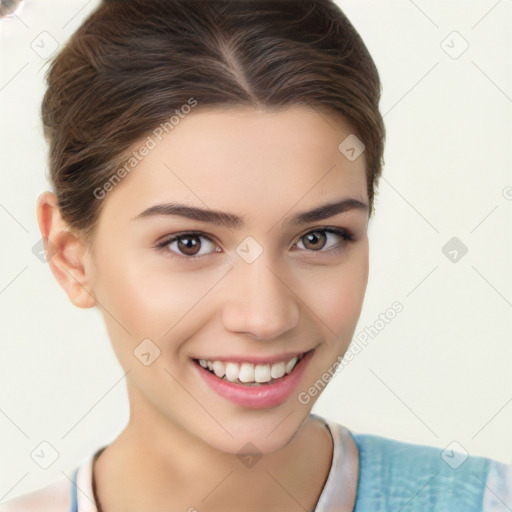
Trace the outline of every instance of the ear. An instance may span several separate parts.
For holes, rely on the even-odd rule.
[[[37,220],[44,244],[46,259],[54,276],[67,295],[70,301],[76,306],[82,308],[90,308],[96,304],[96,300],[88,282],[85,263],[88,256],[86,243],[66,223],[62,218],[60,208],[58,207],[56,195],[50,192],[45,192],[39,196],[37,203]]]

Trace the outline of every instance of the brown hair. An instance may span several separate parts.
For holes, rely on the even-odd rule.
[[[380,82],[376,67],[362,39],[340,9],[330,0],[144,0],[110,1],[102,3],[83,23],[53,60],[46,74],[47,88],[42,104],[44,133],[49,145],[50,178],[64,219],[69,225],[87,237],[91,237],[103,203],[97,199],[96,190],[108,181],[125,161],[134,145],[158,126],[167,122],[174,113],[193,98],[201,108],[221,108],[240,105],[278,109],[294,105],[304,105],[342,115],[365,146],[365,159],[371,216],[373,209],[374,190],[381,172],[385,131],[379,108]]]

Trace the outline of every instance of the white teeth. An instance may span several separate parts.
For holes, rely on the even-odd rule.
[[[239,368],[237,363],[229,362],[226,365],[226,379],[232,382],[236,381],[238,379],[239,373]]]
[[[274,380],[275,379],[282,377],[285,373],[285,364],[284,362],[280,362],[275,364],[271,365],[271,376]]]
[[[255,371],[254,373],[255,377],[255,381],[259,383],[269,382],[271,379],[271,374],[270,365],[268,364],[264,364],[262,365],[258,365],[255,367]]]
[[[247,383],[250,382],[254,382],[255,378],[255,369],[254,365],[250,363],[245,362],[241,364],[239,375],[238,378],[241,382]]]
[[[294,358],[287,362],[286,365],[285,369],[285,373],[288,374],[292,371],[298,359],[299,358],[295,357]]]
[[[213,364],[213,370],[216,376],[220,378],[224,376],[226,372],[224,363],[220,361],[214,361]]]
[[[281,378],[292,371],[299,360],[299,357],[294,357],[287,362],[282,361],[274,364],[260,364],[256,365],[248,362],[239,363],[231,362],[225,362],[217,360],[213,361],[200,359],[199,363],[203,368],[207,368],[214,373],[217,377],[222,378],[231,382],[254,383],[266,383],[272,380]]]

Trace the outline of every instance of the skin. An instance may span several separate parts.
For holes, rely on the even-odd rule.
[[[306,390],[347,350],[359,317],[368,280],[368,209],[355,209],[297,227],[286,222],[291,216],[340,199],[353,198],[368,204],[364,155],[350,162],[337,147],[352,131],[342,119],[301,106],[275,112],[242,107],[193,112],[180,122],[106,197],[91,246],[62,220],[54,195],[48,191],[39,198],[37,212],[41,234],[53,242],[55,254],[48,262],[54,275],[75,306],[100,308],[117,358],[125,371],[131,418],[120,436],[103,452],[94,465],[97,493],[104,512],[161,510],[240,511],[312,511],[328,476],[332,455],[332,439],[322,424],[309,415],[318,395],[304,406],[297,399],[299,392]],[[316,349],[296,390],[285,403],[268,409],[247,409],[217,395],[199,378],[192,358],[227,355],[268,355],[298,353]],[[235,229],[170,215],[134,219],[146,208],[172,200],[243,216],[245,225]],[[158,251],[155,244],[166,236],[201,230],[199,256],[194,262],[175,242]],[[134,349],[147,337],[160,348],[160,355],[147,367],[134,356]],[[236,253],[237,246],[250,235],[264,250],[250,265]],[[250,441],[263,456],[252,468],[242,465],[236,454]],[[348,229],[354,236],[352,243],[318,228]],[[305,235],[313,231],[322,238],[309,243]]]

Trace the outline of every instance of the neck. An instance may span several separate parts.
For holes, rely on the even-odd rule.
[[[313,510],[320,495],[330,470],[332,457],[332,439],[325,425],[309,415],[286,446],[270,453],[244,456],[219,450],[168,419],[160,417],[159,413],[145,401],[131,402],[131,412],[128,424],[116,440],[104,450],[94,464],[95,491],[103,512],[166,510],[236,511],[263,510],[274,511]]]

